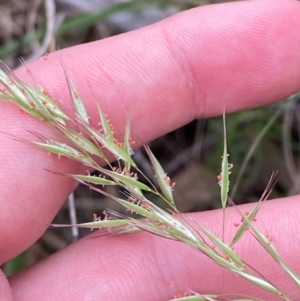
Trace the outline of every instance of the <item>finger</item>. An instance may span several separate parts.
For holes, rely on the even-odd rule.
[[[95,120],[94,94],[110,118],[118,133],[122,136],[126,115],[131,119],[133,138],[139,143],[143,143],[180,126],[197,117],[208,117],[219,113],[225,109],[228,112],[278,100],[298,90],[300,85],[299,54],[300,39],[298,31],[300,21],[298,17],[300,6],[296,1],[253,1],[230,4],[210,6],[191,10],[144,29],[101,41],[64,50],[32,64],[28,67],[40,83],[55,98],[62,102],[69,112],[70,104],[61,61],[69,71],[77,84],[84,99],[90,100],[88,107],[91,118]],[[60,160],[22,144],[17,143],[6,136],[1,135],[1,143],[0,155],[2,166],[1,213],[0,226],[8,230],[0,237],[0,261],[4,261],[22,251],[41,235],[74,185],[70,180],[50,175],[43,168],[65,172],[75,172],[79,166],[66,160]],[[0,112],[1,129],[5,128],[8,132],[26,139],[32,139],[24,129],[38,129],[43,133],[48,133],[42,125],[23,115],[19,111],[4,103]],[[23,78],[29,79],[27,72],[22,69],[17,72]]]
[[[15,301],[38,300],[94,300],[100,297],[106,300],[142,300],[146,301],[165,300],[170,300],[178,293],[190,290],[204,294],[233,294],[240,297],[245,295],[260,298],[264,300],[282,300],[273,295],[265,293],[260,289],[217,265],[198,251],[182,243],[171,241],[149,234],[141,234],[118,237],[99,237],[98,232],[83,239],[26,270],[14,276],[10,280]],[[273,244],[282,256],[287,264],[299,274],[300,270],[299,257],[299,219],[296,212],[300,210],[300,200],[298,196],[286,199],[267,202],[261,208],[255,224],[263,233],[267,233],[274,238]],[[250,232],[246,232],[234,249],[244,261],[288,295],[293,300],[300,299],[300,293],[293,283],[280,267],[271,258]],[[217,210],[198,214],[188,214],[209,230],[220,236],[222,232],[222,210]],[[234,222],[240,222],[240,217],[235,208],[229,208],[226,212],[226,241],[230,241],[236,229]],[[244,205],[239,207],[243,212],[252,210],[254,205]]]
[[[2,271],[0,271],[0,300],[7,301],[13,301],[12,293],[11,288],[7,279]]]

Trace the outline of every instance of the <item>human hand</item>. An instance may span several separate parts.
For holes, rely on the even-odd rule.
[[[224,108],[229,112],[262,105],[280,100],[300,90],[300,47],[299,20],[300,4],[296,1],[289,0],[273,1],[254,1],[208,6],[185,12],[149,27],[123,35],[53,53],[46,60],[41,59],[28,66],[35,78],[53,97],[65,101],[65,110],[70,110],[68,93],[60,57],[71,74],[85,100],[92,100],[88,105],[92,119],[96,119],[93,108],[93,92],[121,136],[126,116],[130,116],[133,139],[140,145],[183,125],[195,118],[203,118],[221,114]],[[183,244],[162,239],[146,233],[121,237],[99,238],[95,232],[48,258],[10,278],[8,284],[3,274],[0,279],[0,300],[98,300],[169,300],[177,293],[190,289],[202,293],[240,293],[265,297],[269,295],[257,292],[257,288],[234,276]],[[43,168],[73,173],[83,168],[68,160],[59,160],[25,144],[21,144],[0,133],[1,183],[0,199],[1,209],[0,262],[5,262],[27,248],[41,236],[75,185],[70,179],[58,177],[47,172]],[[299,250],[299,219],[295,213],[300,209],[299,196],[265,203],[261,210],[258,222],[259,228],[272,231],[278,249],[287,263],[300,273],[298,258]],[[283,273],[258,244],[252,245],[253,240],[244,240],[238,251],[242,257],[295,299],[300,299],[300,292],[283,277]],[[1,128],[11,134],[26,139],[31,138],[25,129],[38,127],[40,133],[48,134],[50,130],[9,104],[1,103],[0,120]],[[222,218],[219,210],[192,215],[214,233],[221,233],[221,226],[214,220]],[[235,220],[239,214],[230,208],[226,211],[228,220]],[[16,72],[22,79],[30,81],[28,73],[21,69]]]

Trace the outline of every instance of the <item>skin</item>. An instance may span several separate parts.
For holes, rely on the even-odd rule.
[[[93,92],[121,137],[126,117],[130,117],[133,139],[140,145],[183,125],[196,118],[205,118],[221,114],[224,109],[228,112],[260,106],[278,101],[300,90],[300,2],[291,0],[264,0],[239,2],[202,7],[185,12],[143,29],[100,41],[59,51],[28,65],[29,73],[55,98],[61,100],[65,109],[71,114],[71,107],[61,63],[67,68],[75,81],[87,105],[91,118],[97,122]],[[178,293],[191,289],[201,293],[242,293],[272,300],[276,298],[260,291],[254,286],[222,269],[197,252],[182,244],[162,239],[146,233],[130,236],[107,238],[99,238],[99,232],[95,232],[7,280],[4,275],[0,275],[0,300],[7,300],[129,300],[168,300]],[[45,172],[45,168],[67,172],[84,172],[84,168],[64,159],[60,160],[28,145],[14,141],[1,130],[0,135],[1,184],[0,197],[1,206],[0,231],[0,262],[4,263],[26,249],[41,236],[76,184],[70,180]],[[261,231],[270,233],[274,238],[274,244],[287,263],[300,274],[299,253],[300,241],[299,228],[300,220],[297,214],[300,209],[299,195],[265,203],[259,214],[257,224]],[[294,300],[300,299],[300,291],[269,258],[251,235],[246,235],[237,250],[245,260],[260,271]],[[40,134],[56,136],[51,131],[10,104],[1,103],[0,118],[0,128],[11,134],[27,139],[33,138],[25,129],[36,129]],[[221,212],[217,210],[193,215],[195,219],[215,233],[222,233]],[[227,238],[235,231],[233,223],[240,221],[235,209],[228,209]],[[31,82],[33,78],[22,68],[15,73],[26,81]],[[239,208],[244,211],[250,210],[252,205]]]

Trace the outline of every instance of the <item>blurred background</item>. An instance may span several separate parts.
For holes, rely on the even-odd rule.
[[[58,48],[63,48],[105,38],[149,25],[184,10],[197,6],[230,1],[174,0],[134,0],[130,1],[118,0],[0,0],[0,59],[12,69],[20,65],[20,58],[28,62]],[[278,170],[278,181],[272,193],[272,198],[291,195],[300,193],[299,159],[300,117],[299,95],[294,95],[285,101],[268,107],[227,115],[227,121],[229,161],[234,164],[231,176],[231,194],[236,204],[256,202],[263,192],[273,171]],[[209,210],[220,207],[220,190],[217,182],[217,176],[220,172],[223,147],[223,133],[222,118],[212,118],[208,120],[197,120],[152,142],[150,146],[172,181],[177,182],[174,194],[179,209],[184,212]],[[49,229],[32,247],[16,258],[4,265],[4,271],[8,276],[62,248],[78,238],[88,234],[90,230],[64,229]],[[74,222],[76,217],[78,223],[91,221],[94,213],[100,216],[105,207],[124,213],[124,210],[115,203],[99,194],[80,186],[64,205],[53,222],[69,224]],[[136,151],[134,158],[148,177],[153,180],[153,172],[143,149]],[[119,195],[118,188],[109,188],[109,193]],[[151,199],[156,203],[160,200]]]

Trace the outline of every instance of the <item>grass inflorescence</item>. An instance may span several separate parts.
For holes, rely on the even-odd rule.
[[[92,126],[83,100],[74,82],[66,70],[65,72],[67,84],[76,114],[74,118],[69,117],[56,102],[42,88],[30,86],[19,79],[4,65],[0,72],[0,83],[5,87],[0,93],[0,98],[18,106],[24,111],[48,125],[61,135],[63,142],[48,138],[35,131],[31,131],[36,137],[38,141],[26,141],[19,139],[60,157],[63,156],[84,164],[90,170],[97,170],[100,175],[82,174],[63,174],[56,171],[51,171],[57,174],[72,178],[94,190],[109,197],[126,208],[133,215],[125,216],[108,209],[104,213],[104,218],[100,218],[95,215],[92,221],[86,223],[73,225],[51,225],[55,227],[66,227],[75,226],[93,229],[106,229],[106,233],[115,234],[127,234],[146,231],[162,237],[182,242],[190,246],[209,257],[212,261],[264,290],[272,293],[285,300],[292,300],[283,292],[260,273],[252,269],[235,251],[233,247],[248,230],[253,234],[261,245],[296,284],[300,289],[300,278],[284,261],[276,250],[272,242],[272,238],[263,234],[253,223],[261,205],[269,196],[275,182],[276,173],[273,174],[267,187],[260,200],[248,214],[243,213],[238,210],[243,222],[237,227],[236,232],[231,241],[226,241],[224,235],[220,238],[190,217],[184,215],[177,209],[173,194],[175,186],[147,145],[145,149],[157,180],[157,186],[150,182],[140,181],[140,176],[147,179],[132,158],[132,146],[133,142],[130,137],[130,130],[129,119],[126,125],[123,142],[118,141],[115,135],[114,129],[107,116],[102,110],[100,104],[97,104],[101,126],[100,130]],[[223,211],[223,230],[225,223],[225,211],[228,202],[234,205],[229,195],[229,174],[233,165],[228,162],[228,157],[226,137],[225,114],[224,115],[224,148],[221,166],[221,172],[218,176],[219,184],[221,188],[221,203]],[[173,300],[219,300],[223,296],[215,295],[202,295],[187,289],[186,293],[178,293]],[[103,190],[102,186],[117,185],[123,190],[124,198],[114,196]],[[163,200],[168,210],[164,210],[153,203],[146,197],[146,193],[151,193]],[[258,300],[251,298],[233,298],[229,300]],[[116,165],[112,166],[110,162],[112,157],[117,161]],[[103,168],[99,162],[105,162],[109,168]]]

